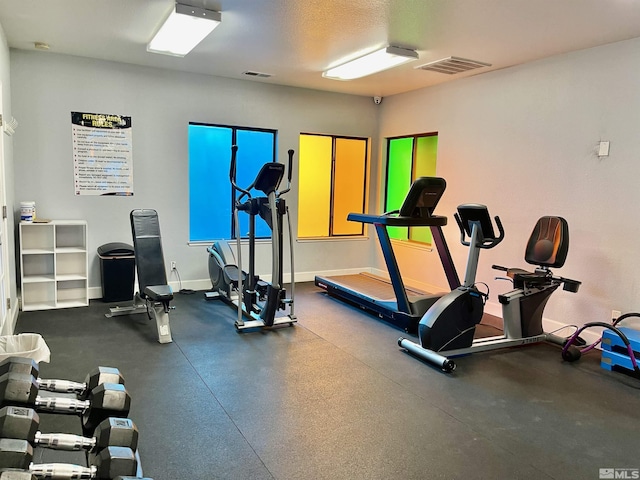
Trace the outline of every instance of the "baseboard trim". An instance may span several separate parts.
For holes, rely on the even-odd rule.
[[[308,272],[295,272],[295,282],[313,282],[316,276],[326,276],[349,275],[365,272],[388,278],[388,272],[379,269],[366,267],[335,270],[331,270]],[[181,289],[204,291],[211,289],[211,283],[209,279],[198,279],[180,282],[174,281],[168,283],[176,293]],[[570,336],[574,330],[573,326],[548,318],[543,318],[543,327],[546,332],[559,332],[560,336]],[[498,318],[498,320],[490,320],[491,325],[502,330],[502,308],[499,302],[488,301],[485,305],[484,312]],[[441,288],[427,283],[419,282],[411,282],[411,286],[429,292],[440,292]],[[601,335],[598,331],[584,331],[581,336],[589,343],[593,343],[599,339]],[[89,299],[102,299],[102,287],[89,287]],[[12,321],[12,328],[16,325],[18,309],[15,309]],[[284,281],[289,284],[291,277],[290,273],[284,273]],[[270,275],[262,276],[266,281],[270,281]]]

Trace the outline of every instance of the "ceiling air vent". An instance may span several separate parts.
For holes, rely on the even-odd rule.
[[[447,58],[432,62],[415,67],[417,69],[428,70],[451,75],[478,68],[488,67],[492,64],[456,57],[449,57]]]
[[[251,77],[268,78],[272,76],[272,74],[258,72],[252,71],[246,71],[242,74]]]

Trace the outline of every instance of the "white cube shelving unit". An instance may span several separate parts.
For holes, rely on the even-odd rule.
[[[22,311],[86,306],[89,304],[88,295],[87,222],[78,220],[55,220],[48,223],[20,223],[20,257],[22,300]]]

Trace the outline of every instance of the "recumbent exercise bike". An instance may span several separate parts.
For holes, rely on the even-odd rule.
[[[287,188],[281,191],[277,191],[285,172],[285,165],[274,161],[263,165],[252,184],[245,188],[239,187],[236,183],[236,158],[238,147],[234,144],[231,150],[230,179],[234,192],[239,190],[240,194],[234,201],[233,214],[236,233],[237,265],[232,250],[227,242],[218,241],[208,248],[209,258],[208,268],[213,290],[205,294],[206,299],[221,299],[237,308],[238,314],[235,326],[238,331],[285,325],[292,326],[296,319],[294,312],[294,259],[293,238],[287,204],[282,196],[290,190],[294,150],[288,150],[288,163]],[[263,281],[255,272],[255,247],[256,241],[255,224],[257,216],[261,217],[272,231],[271,240],[272,273],[270,282]],[[291,296],[287,299],[283,281],[283,218],[287,216],[291,272]],[[243,211],[249,215],[249,228],[248,241],[249,251],[248,272],[243,271],[241,249],[241,238],[238,213]],[[261,191],[266,196],[252,196],[251,190]]]
[[[525,262],[538,266],[533,273],[519,268],[509,268],[493,265],[494,269],[506,272],[508,277],[513,283],[514,289],[497,297],[502,305],[504,328],[503,335],[474,340],[475,327],[481,321],[487,294],[479,291],[475,285],[475,278],[480,248],[491,248],[500,242],[504,234],[499,218],[495,217],[500,234],[495,236],[487,208],[482,205],[460,205],[455,216],[461,232],[461,242],[470,247],[465,284],[439,300],[425,313],[419,324],[419,345],[403,337],[398,340],[399,347],[449,373],[455,369],[455,362],[449,358],[473,353],[545,341],[564,346],[566,339],[544,331],[542,325],[543,310],[551,294],[562,285],[564,290],[576,293],[581,282],[553,275],[550,268],[560,268],[565,264],[569,243],[568,224],[564,218],[548,216],[540,218],[534,227],[525,251]],[[468,243],[465,239],[467,234],[472,238]]]

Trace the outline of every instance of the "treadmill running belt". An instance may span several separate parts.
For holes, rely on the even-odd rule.
[[[362,273],[358,274],[334,276],[326,277],[328,280],[378,300],[395,302],[396,298],[390,281],[382,277],[367,273]],[[413,288],[405,287],[408,297],[429,295],[429,293]]]

